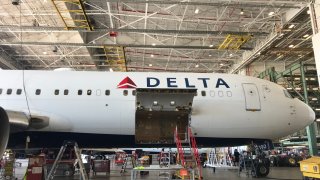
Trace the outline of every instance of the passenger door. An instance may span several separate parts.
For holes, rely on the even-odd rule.
[[[242,85],[244,93],[246,109],[248,111],[259,111],[261,110],[261,106],[259,92],[256,85],[251,83],[243,83]]]

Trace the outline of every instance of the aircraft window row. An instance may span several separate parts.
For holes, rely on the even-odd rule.
[[[209,92],[209,93],[211,97],[215,97],[217,93],[218,98],[219,97],[224,97],[224,96],[228,97],[232,97],[232,92],[230,91],[225,91],[227,92],[222,91],[218,91],[216,94],[216,92],[212,90],[212,91]],[[206,91],[201,91],[201,95],[204,96],[206,96]]]
[[[59,89],[55,89],[54,94],[54,95],[58,95],[60,94],[60,90]],[[93,93],[91,89],[90,89],[86,91],[87,96],[88,95],[92,95]],[[69,94],[69,90],[67,89],[66,88],[63,92],[64,95],[68,95]],[[40,95],[41,94],[41,90],[39,89],[37,89],[35,93],[36,95]],[[108,96],[111,94],[110,90],[105,90],[105,95]],[[129,94],[128,90],[123,90],[123,95],[126,96]],[[77,93],[79,95],[83,95],[83,90],[79,89]],[[101,95],[101,90],[96,90],[96,95],[99,96]],[[133,96],[137,95],[136,94],[136,90],[133,90],[132,93]]]
[[[6,93],[7,95],[11,95],[13,93],[13,89],[9,88],[10,89],[7,89]],[[17,89],[16,92],[17,95],[21,95],[22,93],[22,89]],[[3,92],[3,89],[0,89],[0,96]]]

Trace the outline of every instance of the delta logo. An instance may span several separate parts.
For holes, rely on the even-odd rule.
[[[133,89],[138,87],[136,85],[128,76],[122,80],[117,86],[118,88],[125,89]]]

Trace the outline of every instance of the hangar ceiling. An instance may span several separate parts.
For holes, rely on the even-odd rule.
[[[4,69],[53,69],[63,67],[68,67],[80,70],[146,71],[210,72],[236,73],[241,69],[252,75],[256,74],[254,64],[266,66],[276,64],[281,67],[285,67],[300,61],[314,63],[311,39],[312,33],[307,0],[273,0],[269,1],[251,0],[202,0],[198,1],[184,0],[82,0],[20,0],[19,5],[13,5],[11,0],[0,0],[0,67]]]

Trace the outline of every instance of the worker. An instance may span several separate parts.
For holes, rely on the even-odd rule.
[[[234,151],[234,164],[235,166],[239,166],[239,158],[240,154],[236,148]]]

